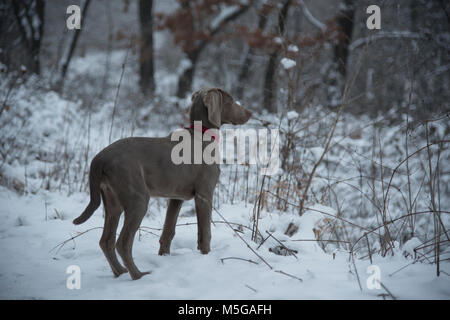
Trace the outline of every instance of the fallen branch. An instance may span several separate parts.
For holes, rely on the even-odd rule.
[[[350,241],[340,240],[332,240],[334,239],[327,240],[319,239],[321,240],[315,239],[293,239],[289,241],[294,241],[303,242],[301,241],[310,242],[329,242],[344,243],[351,244],[351,242]]]
[[[67,242],[72,241],[76,238],[80,237],[81,236],[90,231],[97,229],[103,229],[103,227],[94,227],[78,234],[78,235],[71,237],[71,238],[64,241],[59,244],[50,250],[49,253],[53,251],[54,249],[58,248],[58,249],[55,254],[57,254],[59,251]]]
[[[391,296],[393,300],[397,300],[397,299],[388,289],[380,280],[379,283],[386,292]]]
[[[235,233],[246,245],[252,252],[272,270],[273,270],[273,267],[263,258],[253,249],[231,225],[221,214],[217,209],[213,207],[214,210]]]
[[[275,272],[285,275],[294,279],[296,279],[300,281],[301,282],[302,282],[304,281],[300,278],[292,275],[280,270],[275,270]]]
[[[409,266],[414,264],[419,260],[414,260],[413,262],[409,263],[406,265],[397,270],[392,273],[388,275],[389,277],[393,276],[393,275]]]
[[[218,224],[222,223],[223,224],[230,223],[228,224],[239,226],[237,227],[245,228],[249,230],[251,230],[251,228],[247,226],[243,225],[239,223],[232,222],[218,221],[215,220],[211,221],[214,225],[216,223]],[[177,224],[176,227],[181,226],[185,226],[196,225],[199,223],[195,222],[186,222],[188,223]],[[150,227],[144,226],[139,227],[142,228],[149,229],[157,231],[161,231],[164,229],[160,228]],[[242,232],[243,231],[237,230],[238,232]],[[235,228],[234,230],[236,230]]]
[[[256,264],[258,265],[259,263],[254,261],[250,259],[246,259],[237,257],[225,257],[220,259],[223,264],[224,260],[227,260],[232,259],[245,261],[251,263]]]
[[[257,293],[257,290],[253,288],[246,284],[245,285],[246,287],[250,289],[256,293]]]
[[[235,233],[247,246],[250,250],[268,266],[273,271],[298,280],[301,282],[304,282],[301,278],[294,276],[281,270],[274,270],[272,266],[255,251],[242,237],[236,230],[234,230],[224,217],[223,217],[217,209],[213,207],[213,209],[227,224]],[[249,262],[252,260],[245,260]]]
[[[271,233],[266,230],[266,233],[276,241],[286,250],[298,260],[298,258],[295,254],[294,250],[288,248],[280,241],[275,237],[274,237],[272,233]]]

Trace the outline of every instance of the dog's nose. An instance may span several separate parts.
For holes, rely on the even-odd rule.
[[[246,109],[246,114],[248,120],[252,115],[252,112]]]

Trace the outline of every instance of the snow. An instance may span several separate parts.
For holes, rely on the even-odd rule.
[[[84,163],[107,145],[115,94],[126,50],[111,51],[111,69],[104,101],[94,101],[89,118],[85,102],[42,89],[40,80],[38,87],[17,86],[7,103],[13,106],[0,117],[2,151],[8,156],[0,165],[0,299],[382,299],[385,289],[370,289],[365,285],[371,274],[367,269],[371,264],[366,252],[355,247],[354,258],[357,274],[351,261],[348,247],[328,245],[325,252],[317,241],[318,234],[325,240],[334,240],[334,234],[326,232],[328,226],[336,221],[343,230],[341,218],[369,229],[378,225],[377,218],[360,198],[377,193],[375,201],[382,201],[381,186],[374,181],[375,189],[365,184],[361,184],[362,193],[355,191],[350,182],[358,187],[359,177],[379,159],[372,152],[372,119],[346,116],[338,125],[330,148],[312,183],[306,211],[299,217],[297,207],[282,212],[264,207],[258,224],[260,234],[265,238],[272,234],[262,245],[251,240],[255,190],[250,188],[247,200],[245,184],[259,188],[253,168],[246,169],[242,166],[223,166],[220,180],[214,198],[214,206],[229,222],[243,225],[239,234],[273,269],[260,260],[222,219],[217,212],[213,211],[211,253],[202,256],[197,249],[197,235],[194,205],[192,201],[184,202],[170,256],[158,256],[158,241],[165,216],[165,200],[151,199],[148,212],[136,237],[133,249],[134,260],[140,269],[152,273],[134,282],[127,273],[115,279],[98,244],[103,227],[103,207],[99,208],[85,224],[76,227],[70,222],[80,214],[89,201]],[[417,216],[415,237],[395,246],[394,255],[373,254],[371,263],[381,270],[381,282],[397,299],[450,299],[450,264],[448,260],[440,263],[441,275],[437,277],[435,264],[414,260],[414,249],[433,237],[432,216]],[[112,141],[125,136],[164,136],[185,124],[180,111],[189,103],[170,96],[164,101],[148,102],[137,111],[133,104],[138,79],[133,60],[137,58],[131,54],[125,72],[120,94]],[[274,115],[263,114],[255,116],[286,132],[292,132],[301,142],[295,149],[300,156],[302,169],[307,174],[323,153],[323,143],[316,134],[323,127],[328,128],[335,118],[321,106],[315,106],[299,114],[291,109],[281,121]],[[76,79],[94,79],[104,74],[104,54],[90,53],[83,57],[74,57],[67,81],[76,83],[74,97],[81,87],[89,94],[96,94],[93,82]],[[383,147],[383,166],[394,169],[405,154],[402,128],[379,126],[380,143]],[[428,202],[421,174],[423,159],[410,158],[412,192],[417,196],[416,211],[427,210]],[[177,75],[160,69],[157,75],[159,93],[174,92]],[[402,195],[393,191],[389,195],[389,218],[394,219],[405,212]],[[67,289],[67,268],[74,265],[81,268],[81,289]],[[335,183],[332,194],[341,202],[333,208],[324,204],[323,190],[329,190],[331,182]],[[345,231],[350,241],[362,236],[365,232],[345,224]],[[407,186],[405,170],[402,166],[394,178],[395,186]],[[291,250],[296,250],[295,255],[277,255],[281,243]],[[419,147],[424,144],[422,131],[409,138]],[[299,228],[291,237],[284,234],[291,222]],[[260,120],[252,119],[245,128],[261,128]],[[295,65],[295,61],[285,58],[281,63],[287,70]],[[445,126],[436,124],[436,136],[445,136]],[[185,59],[179,63],[180,72],[189,66]],[[9,88],[6,81],[0,83],[0,89],[3,93]],[[442,196],[442,208],[448,208],[448,197]],[[448,226],[449,214],[441,216],[444,224]],[[448,159],[448,150],[442,150],[441,159]],[[378,241],[372,241],[372,252],[377,250]],[[448,177],[442,176],[442,186],[448,185]],[[276,186],[278,177],[273,177],[270,187]],[[288,172],[281,170],[280,179],[285,179]],[[142,120],[141,126],[134,124],[131,119]],[[401,230],[404,219],[394,226]],[[159,103],[161,113],[153,112]],[[179,102],[178,110],[169,109]],[[309,131],[300,130],[307,124]],[[291,201],[298,201],[294,194]],[[359,135],[351,135],[358,129]]]
[[[287,58],[282,58],[280,62],[281,62],[282,66],[287,70],[295,66],[296,66],[296,62],[294,60]]]
[[[283,39],[279,37],[276,37],[273,39],[276,44],[282,44],[283,43]]]
[[[295,45],[292,44],[288,46],[287,50],[291,52],[298,52],[299,50],[299,48]]]
[[[404,253],[410,254],[412,256],[416,255],[415,254],[414,249],[422,245],[422,242],[416,237],[411,238],[411,239],[404,243],[403,248]]]
[[[298,118],[299,116],[299,115],[296,111],[292,110],[288,112],[287,115],[288,120],[292,120]]]
[[[364,283],[370,275],[366,273],[370,261],[357,259],[356,263],[363,290],[360,291],[354,271],[350,271],[347,252],[339,251],[334,256],[325,254],[315,242],[300,242],[283,235],[284,228],[295,219],[301,227],[296,238],[311,239],[314,235],[311,228],[324,216],[316,211],[307,211],[302,217],[264,212],[259,226],[263,235],[267,229],[287,247],[298,251],[297,256],[280,256],[268,251],[278,243],[270,238],[259,248],[250,240],[251,232],[245,228],[241,236],[273,267],[272,271],[248,249],[245,244],[222,220],[217,214],[213,212],[212,245],[210,255],[201,255],[196,249],[196,225],[184,225],[188,223],[195,223],[196,219],[183,208],[174,239],[170,256],[157,256],[159,231],[144,228],[161,228],[164,220],[164,211],[157,212],[151,207],[141,226],[140,234],[136,236],[133,253],[137,266],[152,273],[136,281],[132,281],[127,273],[115,279],[98,245],[101,232],[103,221],[101,207],[85,225],[73,226],[71,220],[79,215],[88,201],[88,196],[82,192],[69,197],[43,191],[23,198],[2,187],[0,195],[0,215],[1,219],[0,240],[0,299],[379,299],[378,294],[385,293],[383,289],[368,290]],[[375,257],[374,262],[381,270],[381,281],[398,299],[441,299],[450,297],[450,279],[445,276],[438,278],[434,275],[433,266],[417,263],[393,275],[389,275],[412,261],[400,255],[385,258]],[[220,206],[219,212],[230,222],[248,226],[253,207],[240,204]],[[68,276],[66,269],[73,264],[81,268],[81,289],[67,289],[66,284]],[[89,229],[93,229],[62,246],[55,248],[58,244]],[[333,214],[335,210],[318,205],[315,209]],[[237,259],[220,259],[234,257],[255,261],[258,265]],[[303,280],[298,280],[274,271],[281,271]],[[441,269],[449,271],[449,264],[443,264]],[[54,209],[58,211],[61,218],[56,217]]]

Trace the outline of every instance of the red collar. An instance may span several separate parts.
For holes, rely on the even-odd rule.
[[[190,129],[194,129],[194,130],[202,128],[201,129],[203,135],[205,132],[210,135],[213,139],[214,140],[218,142],[219,140],[219,135],[213,132],[215,131],[212,130],[219,130],[217,129],[211,129],[206,127],[202,125],[203,126],[198,125],[190,124]]]

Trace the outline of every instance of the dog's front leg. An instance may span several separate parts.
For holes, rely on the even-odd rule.
[[[208,254],[210,250],[211,230],[211,217],[212,201],[212,197],[206,197],[196,193],[195,200],[196,212],[197,216],[198,228],[198,245],[197,249],[203,254]]]
[[[170,246],[173,238],[175,234],[175,229],[177,220],[181,206],[182,206],[183,200],[171,199],[168,202],[168,206],[164,225],[162,234],[160,238],[160,244],[159,255],[166,255],[170,254]]]

